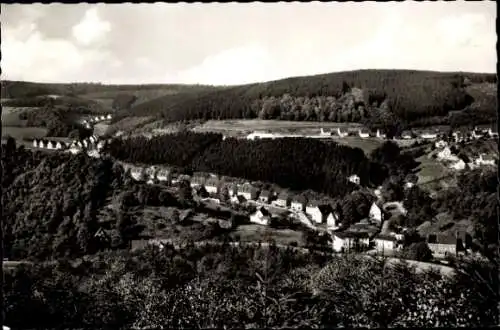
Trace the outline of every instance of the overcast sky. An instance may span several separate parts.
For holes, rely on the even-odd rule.
[[[492,1],[464,2],[411,2],[398,3],[337,3],[161,4],[59,4],[1,5],[1,53],[2,79],[48,82],[167,83],[237,84],[271,80],[287,77],[357,69],[380,68],[415,69],[453,71],[496,72],[496,3]]]

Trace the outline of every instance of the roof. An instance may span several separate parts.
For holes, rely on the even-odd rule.
[[[281,191],[278,196],[278,199],[285,200],[287,200],[289,197],[288,193],[285,191]]]
[[[347,238],[369,238],[369,237],[368,233],[362,232],[354,232],[349,230],[345,230],[347,231],[335,232],[332,234],[342,239]]]
[[[307,203],[307,207],[319,207],[320,203],[316,200],[309,200]]]
[[[237,195],[233,197],[236,198],[238,201],[239,202],[241,203],[246,201],[245,197],[241,195]]]
[[[292,202],[304,204],[307,202],[305,197],[301,195],[294,197]]]
[[[375,236],[375,239],[379,240],[392,241],[397,241],[396,237],[390,235],[384,234],[379,234]]]
[[[436,240],[435,241],[430,239],[432,234],[430,236],[429,234],[428,244],[445,244],[452,245],[456,244],[457,240],[456,237],[453,236],[448,234],[434,234],[436,238]]]
[[[402,132],[401,135],[410,135],[413,133],[410,131],[406,130]]]
[[[202,183],[206,180],[203,177],[199,176],[193,176],[191,179],[191,183]]]
[[[330,205],[326,204],[321,204],[323,205],[319,205],[318,207],[320,211],[323,215],[327,215],[333,212],[333,208]]]
[[[271,214],[268,210],[263,207],[260,207],[257,211],[257,212],[259,211],[265,216],[271,216]]]
[[[205,183],[205,185],[217,186],[219,184],[219,180],[215,178],[211,177],[212,178],[207,179]]]
[[[270,192],[269,190],[264,190],[260,193],[260,197],[269,197],[271,193]]]

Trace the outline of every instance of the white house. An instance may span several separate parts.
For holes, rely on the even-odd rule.
[[[269,224],[271,220],[271,216],[268,210],[267,211],[264,207],[260,207],[256,212],[251,215],[250,216],[250,222],[262,225],[267,225]]]
[[[97,149],[101,150],[102,149],[104,148],[104,143],[103,141],[99,141],[97,144]]]
[[[170,171],[165,169],[161,170],[157,173],[157,179],[160,181],[168,181],[170,177]]]
[[[464,137],[462,133],[463,132],[457,131],[453,132],[452,135],[453,137],[455,142],[459,142],[463,141]]]
[[[301,196],[298,196],[294,198],[291,203],[291,209],[294,211],[302,211],[305,209],[306,205],[306,201],[305,197]]]
[[[99,116],[95,116],[94,118],[94,122],[98,122],[99,120]]]
[[[313,221],[314,222],[318,224],[324,223],[323,222],[324,217],[319,207],[319,204],[315,201],[309,201],[306,206],[305,211],[306,214],[310,216]]]
[[[288,195],[285,191],[282,191],[278,196],[276,200],[271,203],[279,207],[286,208],[288,207],[290,203],[290,199]]]
[[[425,131],[421,133],[420,136],[423,139],[433,139],[437,138],[437,134],[429,131]]]
[[[452,154],[451,149],[448,147],[446,147],[437,153],[437,158],[443,160],[448,160],[450,161],[457,160],[457,158],[456,156]]]
[[[411,182],[407,181],[409,182],[405,182],[404,187],[405,189],[409,189],[413,187],[415,185],[413,184],[415,183]]]
[[[89,137],[89,141],[94,143],[97,142],[98,139],[97,138],[95,135],[93,135]]]
[[[193,176],[191,180],[190,181],[190,185],[193,189],[194,188],[198,187],[204,184],[205,179],[203,177],[199,176]]]
[[[450,168],[454,169],[455,170],[459,170],[457,171],[464,170],[466,167],[466,163],[461,159],[460,158],[457,162],[450,164]]]
[[[109,113],[106,117],[106,119],[110,120],[111,118],[112,120],[112,115],[110,114]]]
[[[205,186],[206,191],[210,194],[216,194],[218,191],[219,181],[215,178],[211,177],[206,181],[204,186]]]
[[[440,149],[448,146],[448,143],[447,142],[443,140],[440,140],[435,143],[435,147]]]
[[[61,142],[58,141],[55,146],[55,149],[62,149],[63,148],[63,144],[62,146]]]
[[[497,137],[499,136],[497,131],[493,131],[490,127],[488,130],[488,135],[492,138]]]
[[[372,203],[371,207],[369,211],[369,219],[378,223],[381,223],[383,219],[383,215],[382,211],[379,206],[375,203]]]
[[[367,233],[359,232],[360,233],[345,231],[340,232],[336,232],[332,233],[332,247],[335,252],[346,252],[352,250],[356,250],[368,247],[369,245],[369,238]]]
[[[341,226],[339,217],[337,213],[335,212],[330,212],[327,217],[326,221],[328,230],[336,230],[340,228]]]
[[[102,115],[101,117],[100,115],[100,120],[102,121],[106,120],[106,116]]]
[[[80,141],[79,141],[76,143],[78,147],[82,148],[83,147],[83,143]]]
[[[91,157],[95,158],[99,158],[100,157],[100,153],[96,150],[90,150],[86,153]]]
[[[399,249],[399,246],[397,237],[390,235],[386,235],[380,234],[374,237],[375,247],[377,252],[383,254],[386,252],[390,253],[394,251]]]
[[[475,164],[479,166],[482,165],[490,165],[494,166],[495,164],[495,160],[493,157],[486,155],[487,156],[483,156],[481,153],[477,159],[475,159]]]
[[[404,131],[401,133],[401,137],[404,139],[411,139],[412,137],[412,135],[410,131]]]
[[[341,131],[341,129],[339,128],[337,128],[337,132],[338,136],[342,138],[348,136],[348,132],[346,131]]]
[[[133,179],[137,181],[142,181],[144,178],[144,169],[142,168],[132,168],[130,173]]]
[[[472,136],[475,140],[476,139],[483,137],[483,135],[481,131],[479,129],[475,128],[474,129],[472,132]]]
[[[447,234],[432,234],[427,236],[427,241],[429,248],[433,253],[437,257],[441,257],[452,256],[457,254],[457,237]]]
[[[238,187],[237,194],[242,196],[247,200],[252,200],[256,198],[256,190],[250,183],[246,183]]]
[[[53,141],[48,141],[46,147],[48,149],[55,149],[55,143],[51,142]]]
[[[82,150],[80,149],[75,146],[71,146],[68,150],[68,152],[73,153],[71,154],[76,154],[80,152]]]
[[[321,128],[320,135],[323,136],[331,136],[331,132],[325,132],[323,128]]]
[[[367,133],[365,130],[361,130],[361,128],[358,132],[359,137],[364,138],[368,138],[370,136],[368,131]]]
[[[84,147],[86,147],[87,148],[89,144],[87,140],[83,140],[83,142],[82,142]]]
[[[240,195],[233,195],[231,198],[231,203],[236,204],[242,204],[246,202],[247,201],[244,196]]]
[[[359,185],[360,183],[360,177],[358,175],[354,174],[355,175],[352,175],[348,177],[348,181],[349,181],[355,184]]]
[[[377,128],[376,137],[380,139],[384,139],[386,138],[386,134],[383,133],[378,129]]]

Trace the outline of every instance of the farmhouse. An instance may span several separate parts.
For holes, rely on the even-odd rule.
[[[323,128],[321,128],[320,135],[323,136],[330,136],[332,135],[331,132],[325,132]]]
[[[236,195],[237,191],[237,184],[233,183],[228,183],[227,185],[229,194],[231,197]]]
[[[279,207],[286,208],[290,205],[290,198],[287,192],[283,191],[281,191],[276,200],[271,203]]]
[[[498,136],[498,128],[496,127],[492,128],[489,128],[488,131],[488,135],[492,138],[496,138],[494,137],[498,138],[499,134]]]
[[[259,201],[263,203],[269,203],[270,198],[271,196],[271,192],[268,190],[264,190],[260,193],[259,197]]]
[[[158,180],[163,182],[164,181],[170,181],[171,179],[171,172],[167,169],[160,169],[157,174],[157,178]]]
[[[102,149],[104,148],[104,141],[99,141],[97,144],[97,149],[101,150]]]
[[[459,160],[451,164],[450,165],[449,167],[453,169],[458,171],[463,170],[466,168],[466,163],[461,159],[459,159]]]
[[[360,177],[358,175],[354,174],[355,175],[352,175],[348,177],[348,181],[349,181],[355,184],[359,185],[360,183]]]
[[[383,214],[381,209],[374,201],[374,204],[373,202],[369,211],[369,219],[379,224],[382,222],[383,218]]]
[[[376,235],[374,239],[376,251],[380,253],[384,254],[384,252],[391,252],[396,250],[399,249],[399,244],[397,239],[395,236],[384,234],[378,234],[380,235]]]
[[[452,154],[452,152],[450,148],[448,147],[446,147],[440,151],[437,155],[437,158],[441,160],[452,161],[457,161],[458,159],[458,157]]]
[[[58,141],[55,146],[55,149],[61,149],[66,148],[66,144],[63,142]]]
[[[427,240],[429,248],[436,256],[441,257],[452,256],[457,255],[457,237],[448,234],[429,234]]]
[[[271,215],[268,210],[267,211],[264,207],[260,207],[256,212],[251,215],[250,216],[250,222],[262,225],[268,225],[271,220]]]
[[[303,196],[298,196],[294,197],[291,203],[291,209],[294,211],[302,211],[305,209],[306,203],[306,198]]]
[[[436,148],[440,149],[448,146],[448,143],[447,142],[443,140],[440,140],[436,142],[435,145]]]
[[[218,179],[214,177],[210,177],[205,183],[205,187],[207,192],[211,194],[216,194],[218,191],[219,181]]]
[[[36,139],[34,139],[33,142],[33,147],[38,148],[39,144],[38,140]]]
[[[368,247],[369,245],[369,237],[367,233],[359,233],[347,231],[342,231],[340,232],[336,232],[332,233],[332,247],[335,252],[343,252],[358,251]]]
[[[106,117],[106,119],[110,120],[111,118],[112,120],[112,115],[110,114],[109,113]]]
[[[55,149],[56,145],[54,142],[50,141],[48,141],[46,147],[48,149]]]
[[[475,159],[475,164],[479,166],[484,165],[490,165],[494,166],[495,164],[495,160],[492,156],[488,155],[480,154],[478,158]]]

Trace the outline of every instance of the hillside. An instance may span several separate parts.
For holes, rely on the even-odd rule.
[[[496,111],[496,76],[492,74],[466,73],[447,73],[427,71],[393,70],[360,70],[311,76],[291,78],[269,82],[230,87],[199,93],[186,93],[164,96],[135,106],[131,109],[132,115],[156,115],[170,121],[201,119],[248,119],[255,118],[306,121],[359,122],[373,128],[377,126],[394,126],[395,122],[411,126],[423,126],[441,124],[450,124],[450,111],[467,110],[466,122],[459,116],[454,118],[454,124],[469,124],[472,116],[480,122],[488,121]]]

